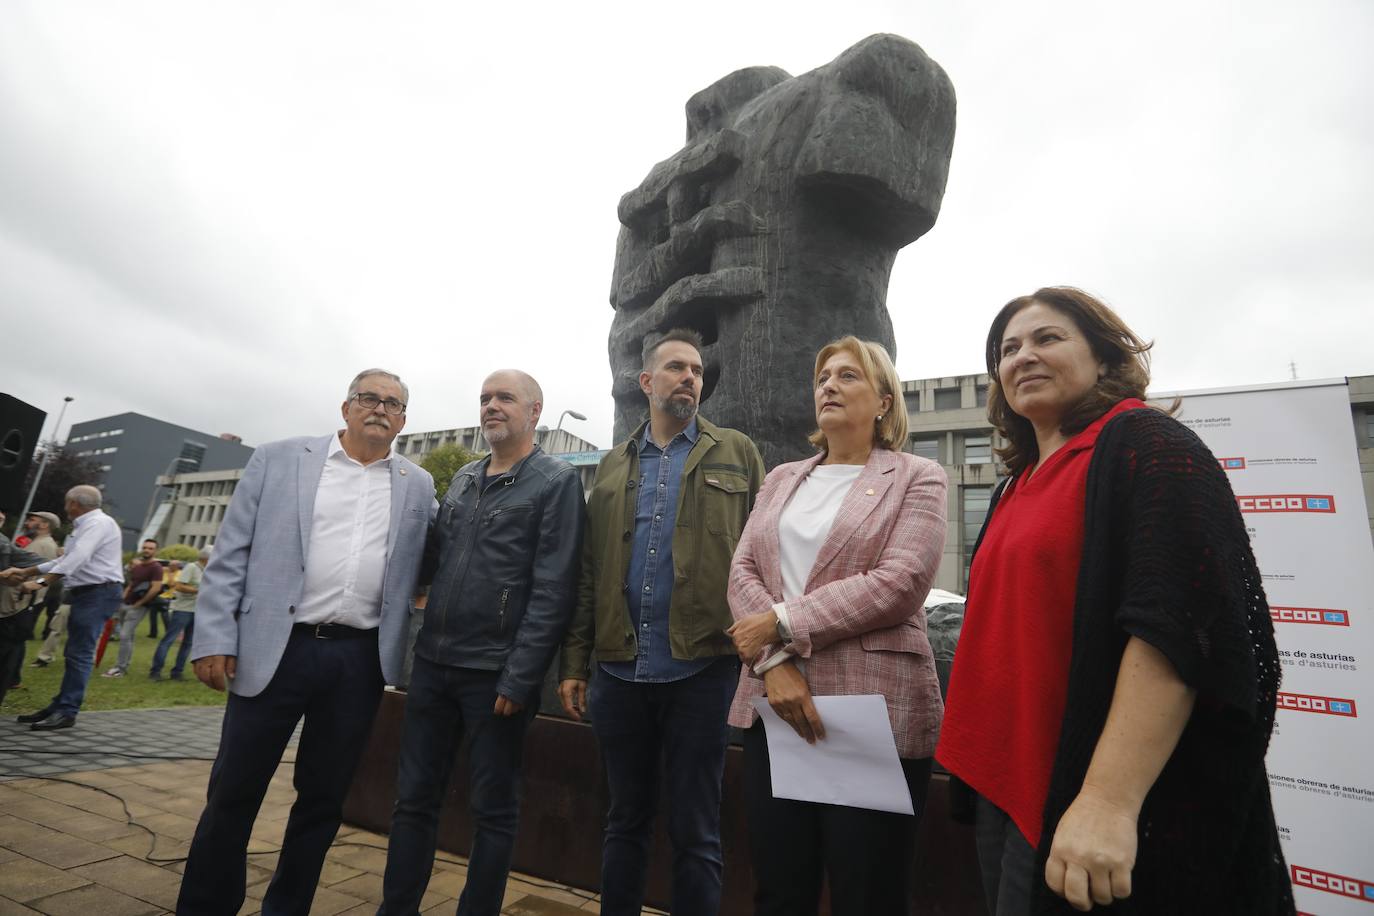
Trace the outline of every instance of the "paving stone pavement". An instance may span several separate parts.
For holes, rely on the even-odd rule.
[[[176,708],[81,712],[74,728],[51,732],[35,732],[8,715],[0,723],[0,781],[17,777],[49,775],[122,766],[171,758],[214,758],[218,745],[224,707],[180,707]]]
[[[33,733],[11,720],[0,724],[0,772],[17,773],[0,783],[0,915],[150,916],[170,912],[174,906],[190,838],[201,811],[212,757],[217,745],[221,708],[82,712],[76,728],[54,733]],[[345,825],[328,853],[311,916],[374,914],[379,904],[388,838]],[[273,778],[250,841],[247,893],[240,916],[257,914],[276,860],[294,790],[291,784],[294,754],[289,752]],[[504,916],[566,916],[599,912],[599,901],[593,893],[513,873],[503,904]],[[440,852],[420,910],[440,915],[454,912],[466,878],[465,859]],[[140,761],[114,756],[113,752],[208,758]],[[57,767],[42,773],[30,772],[35,767]]]

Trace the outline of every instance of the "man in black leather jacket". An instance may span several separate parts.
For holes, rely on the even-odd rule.
[[[431,874],[440,804],[464,732],[471,733],[469,800],[476,831],[458,913],[498,915],[513,854],[518,812],[518,788],[524,733],[538,706],[540,687],[569,622],[576,598],[585,507],[580,477],[569,464],[546,455],[533,441],[544,398],[536,381],[524,372],[503,369],[486,378],[481,391],[481,425],[492,455],[463,467],[453,478],[431,532],[421,580],[431,583],[417,644],[399,757],[397,791],[380,914],[416,913]]]

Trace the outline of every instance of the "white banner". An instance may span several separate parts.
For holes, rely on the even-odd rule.
[[[1374,556],[1357,455],[1348,390],[1343,380],[1239,390],[1185,393],[1177,418],[1203,439],[1226,470],[1251,538],[1274,623],[1284,673],[1274,734],[1267,760],[1274,806],[1299,912],[1328,916],[1374,916]]]

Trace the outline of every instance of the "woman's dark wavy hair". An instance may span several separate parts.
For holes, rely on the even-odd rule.
[[[1063,418],[1061,430],[1066,437],[1080,432],[1125,397],[1144,399],[1150,378],[1149,351],[1154,344],[1144,342],[1104,303],[1082,290],[1071,287],[1047,287],[1009,301],[998,313],[989,329],[986,345],[986,363],[990,381],[987,400],[988,419],[1008,444],[996,451],[1013,476],[1038,461],[1038,447],[1032,423],[1011,409],[1000,386],[998,370],[1000,362],[1002,340],[1007,324],[1016,313],[1034,303],[1040,303],[1068,315],[1082,332],[1095,357],[1107,366],[1104,376]]]

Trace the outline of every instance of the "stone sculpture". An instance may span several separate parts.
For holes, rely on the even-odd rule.
[[[718,424],[739,428],[755,438],[769,467],[813,453],[805,437],[815,427],[810,395],[813,354],[828,340],[849,333],[884,343],[895,356],[892,327],[885,303],[889,276],[897,251],[929,230],[937,218],[946,182],[955,126],[955,93],[946,73],[915,44],[894,35],[873,35],[850,48],[829,64],[795,78],[775,66],[739,69],[688,100],[686,147],[652,168],[638,187],[623,196],[611,299],[615,312],[609,339],[617,442],[627,436],[647,412],[637,381],[644,338],[681,325],[699,330],[706,344],[703,413]]]

